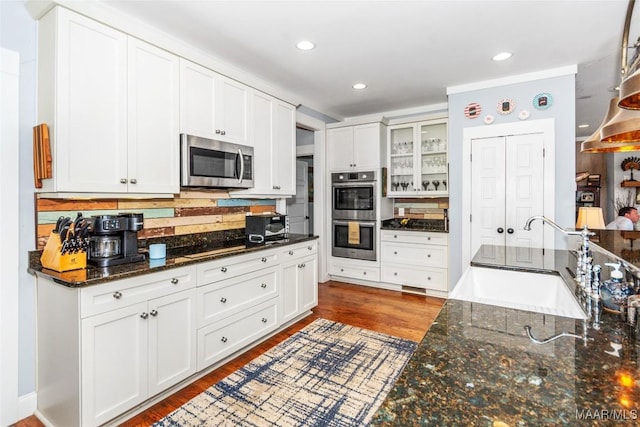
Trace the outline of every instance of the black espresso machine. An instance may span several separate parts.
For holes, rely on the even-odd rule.
[[[87,255],[87,261],[89,264],[101,267],[107,267],[122,264],[141,261],[145,259],[145,255],[138,252],[137,232],[143,229],[143,213],[121,213],[117,215],[101,215],[92,217],[92,231],[89,243],[89,249]]]

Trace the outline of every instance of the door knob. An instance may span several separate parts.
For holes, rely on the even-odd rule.
[[[507,231],[508,234],[512,234],[514,233],[514,229],[512,228],[508,228]]]
[[[505,231],[504,230],[502,227],[499,227],[497,230],[498,233],[501,234]]]

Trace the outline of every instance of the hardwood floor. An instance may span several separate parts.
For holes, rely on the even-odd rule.
[[[140,414],[120,425],[126,427],[149,426],[200,393],[312,322],[319,317],[416,341],[420,341],[439,312],[445,300],[436,298],[366,287],[333,281],[319,284],[318,291],[319,303],[312,314],[212,372],[190,384]],[[14,427],[44,427],[34,415],[15,424]]]

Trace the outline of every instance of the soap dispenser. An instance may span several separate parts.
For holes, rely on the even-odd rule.
[[[626,305],[627,297],[634,294],[633,286],[630,286],[624,279],[624,273],[620,271],[621,263],[606,263],[604,264],[613,268],[610,273],[610,279],[604,281],[601,288],[602,300],[604,307],[619,313],[622,306]]]

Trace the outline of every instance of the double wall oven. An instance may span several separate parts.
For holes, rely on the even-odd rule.
[[[332,174],[332,256],[375,261],[377,259],[376,248],[376,176],[374,170],[365,172],[345,172]]]

